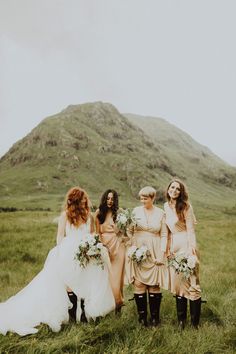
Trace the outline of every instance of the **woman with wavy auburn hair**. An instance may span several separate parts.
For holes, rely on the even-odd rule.
[[[63,209],[64,209],[59,219],[57,235],[57,244],[59,244],[66,235],[66,223],[74,226],[75,227],[79,228],[82,224],[87,225],[87,231],[93,234],[94,230],[94,223],[92,215],[90,212],[90,202],[86,191],[81,188],[77,187],[72,187],[68,192],[66,196]]]
[[[77,187],[74,187],[69,190],[66,196],[65,205],[65,209],[67,218],[70,223],[71,224],[73,224],[78,227],[81,222],[87,222],[89,217],[92,218],[92,216],[90,213],[90,202],[87,194],[84,190]],[[90,232],[94,231],[93,223],[90,223]]]
[[[197,263],[194,271],[190,278],[185,279],[181,273],[177,274],[172,266],[170,269],[170,289],[172,293],[176,295],[176,300],[177,316],[179,325],[182,330],[185,326],[187,315],[187,301],[189,298],[190,304],[191,323],[193,327],[198,328],[200,318],[201,306],[201,292],[199,280],[198,254],[196,244],[196,238],[194,228],[196,221],[192,207],[188,199],[188,195],[186,187],[182,181],[176,178],[169,183],[166,192],[167,201],[164,205],[164,208],[166,216],[166,222],[169,232],[168,251],[169,255],[176,256],[180,255],[195,256],[191,258]]]
[[[84,300],[83,306],[84,314],[89,318],[95,318],[100,316],[104,316],[115,308],[115,302],[109,280],[109,257],[105,248],[102,257],[102,265],[92,262],[83,268],[76,256],[80,246],[88,240],[93,245],[93,239],[91,234],[93,231],[93,223],[90,212],[88,195],[84,190],[79,187],[73,187],[67,194],[65,204],[65,209],[62,213],[59,219],[57,238],[57,246],[50,250],[42,270],[26,287],[3,303],[0,303],[0,333],[4,335],[9,331],[15,332],[21,336],[35,333],[39,330],[35,327],[42,323],[47,324],[52,330],[56,332],[60,331],[62,323],[68,322],[69,318],[68,310],[71,308],[71,302],[68,297],[67,291],[70,290],[72,294]],[[76,309],[77,299],[73,303],[72,314],[76,320]],[[100,244],[100,249],[102,249],[102,244]]]
[[[68,192],[65,199],[64,211],[61,215],[58,226],[57,239],[57,243],[58,245],[66,234],[66,223],[78,228],[84,224],[86,225],[87,231],[89,233],[94,233],[94,221],[89,207],[90,203],[87,193],[82,189],[78,187],[72,187]],[[76,295],[68,286],[67,290],[69,298],[72,304],[72,308],[69,311],[69,316],[72,321],[76,322],[77,316],[77,304],[78,300]],[[80,316],[80,321],[85,323],[87,320],[85,313],[84,303],[84,299],[81,298],[80,304],[82,312]]]

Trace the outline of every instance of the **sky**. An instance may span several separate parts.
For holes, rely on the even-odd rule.
[[[131,113],[164,118],[189,134],[200,143],[210,148],[213,152],[232,165],[236,166],[236,48],[235,44],[236,24],[235,18],[236,4],[235,0],[61,0],[0,0],[0,156],[7,152],[12,145],[27,134],[44,118],[57,113],[71,104],[99,101],[110,102],[122,113]]]

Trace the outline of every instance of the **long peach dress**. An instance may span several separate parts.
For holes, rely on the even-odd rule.
[[[170,232],[170,238],[169,249],[171,253],[177,254],[183,253],[187,253],[189,249],[196,249],[196,238],[194,228],[196,221],[191,205],[185,213],[185,221],[180,221],[175,210],[171,208],[168,202],[164,203],[164,208],[166,216],[166,223]],[[174,267],[169,267],[170,277],[170,290],[173,294],[193,300],[198,300],[201,296],[201,291],[199,281],[199,273],[198,266],[192,276],[187,280],[180,274],[177,274],[173,268]]]
[[[122,242],[121,237],[118,236],[119,231],[116,226],[111,215],[108,214],[103,224],[100,224],[100,232],[101,242],[108,248],[111,263],[110,272],[110,281],[113,292],[114,298],[115,296],[115,301],[117,305],[121,305],[123,302],[123,297],[124,275],[125,253],[125,246]]]
[[[128,266],[129,280],[132,284],[135,279],[144,284],[150,286],[158,286],[164,289],[168,289],[169,280],[168,277],[168,271],[164,254],[166,252],[167,242],[167,228],[165,222],[165,216],[163,210],[155,206],[152,213],[147,217],[143,206],[140,206],[133,209],[134,216],[137,221],[136,224],[130,232],[133,233],[132,244],[139,248],[143,245],[147,246],[147,247],[150,252],[150,256],[140,265],[138,265],[134,262],[128,260]],[[164,265],[157,265],[157,263],[164,261]]]

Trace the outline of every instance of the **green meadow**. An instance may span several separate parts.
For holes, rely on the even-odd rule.
[[[143,328],[138,324],[135,305],[134,301],[128,301],[132,296],[132,288],[127,286],[125,290],[125,305],[122,309],[122,313],[119,317],[112,313],[95,323],[83,324],[64,324],[60,333],[54,333],[45,325],[41,325],[37,334],[24,337],[9,333],[5,336],[0,335],[0,353],[108,353],[127,354],[133,353],[198,354],[223,353],[232,354],[236,352],[236,279],[235,274],[236,234],[236,215],[235,208],[219,208],[203,209],[197,206],[195,210],[198,221],[197,230],[197,235],[201,258],[201,285],[203,293],[202,298],[208,301],[202,305],[201,327],[197,330],[192,329],[188,324],[183,332],[179,331],[176,323],[175,300],[171,294],[165,291],[161,308],[161,325],[157,328]],[[57,226],[54,220],[58,213],[50,211],[19,211],[0,214],[0,302],[5,300],[16,293],[30,281],[41,270],[48,252],[55,244]]]

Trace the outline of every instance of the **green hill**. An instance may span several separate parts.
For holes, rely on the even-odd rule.
[[[223,204],[230,200],[235,200],[235,195],[234,191],[236,187],[236,168],[231,166],[217,156],[208,148],[198,143],[188,134],[161,118],[148,117],[131,114],[124,115],[134,124],[141,128],[145,133],[149,135],[153,142],[159,146],[163,154],[168,157],[169,163],[172,169],[172,174],[177,176],[184,180],[191,187],[191,191],[198,200],[203,202],[220,200]]]
[[[0,160],[0,206],[48,206],[55,207],[61,203],[61,197],[72,185],[79,185],[85,188],[91,196],[93,202],[97,203],[102,192],[109,187],[117,189],[123,202],[133,203],[140,188],[145,185],[152,185],[158,189],[160,198],[163,194],[163,190],[171,177],[176,175],[185,180],[190,189],[193,199],[211,204],[219,204],[224,198],[231,206],[236,195],[233,191],[236,185],[236,169],[228,165],[185,133],[162,119],[141,117],[131,115],[125,116],[119,113],[115,107],[107,103],[96,102],[70,106],[61,112],[45,119],[25,137],[16,143],[12,147]]]

